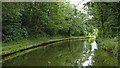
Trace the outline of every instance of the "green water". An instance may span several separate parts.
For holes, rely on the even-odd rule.
[[[26,54],[12,59],[7,61],[4,64],[3,62],[3,66],[116,66],[118,65],[118,61],[116,57],[111,55],[111,54],[108,53],[103,50],[99,49],[98,45],[95,40],[91,40],[92,39],[88,40],[72,40],[59,42],[47,45],[48,46],[38,47],[40,48],[36,50]]]

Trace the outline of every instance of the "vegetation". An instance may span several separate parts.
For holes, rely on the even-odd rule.
[[[119,13],[120,7],[119,8],[120,4],[119,2],[89,2],[85,4],[83,9],[88,13],[85,13],[77,9],[77,6],[68,2],[26,2],[22,3],[18,2],[3,2],[2,5],[2,35],[3,47],[15,45],[14,47],[9,47],[1,49],[8,52],[4,52],[5,54],[9,52],[7,51],[11,51],[13,52],[17,50],[22,49],[33,46],[37,44],[39,44],[43,41],[47,41],[53,39],[57,39],[74,37],[78,37],[83,36],[81,37],[92,36],[97,36],[97,41],[99,45],[100,48],[112,53],[116,56],[120,56],[120,55],[116,53],[120,52],[120,51],[118,43],[120,40],[118,37],[120,36],[120,27],[119,23],[120,11]]]
[[[120,13],[119,12],[120,8],[118,7],[120,4],[119,2],[110,2],[112,3],[105,2],[99,3],[101,2],[89,2],[86,4],[88,7],[88,14],[92,16],[93,16],[92,21],[94,24],[93,26],[97,28],[99,30],[98,35],[100,38],[109,38],[118,37],[119,32],[120,28],[119,25],[119,19]]]
[[[114,54],[114,55],[118,56],[118,41],[116,41],[116,38],[110,39],[106,38],[108,39],[100,40],[102,41],[98,40],[100,41],[99,47],[105,50],[106,51],[107,51]]]
[[[3,3],[2,8],[3,6],[3,35],[2,33],[3,39],[2,37],[3,42],[17,41],[23,39],[23,38],[32,37],[45,37],[50,36],[61,35],[66,37],[73,36],[82,36],[84,35],[84,31],[87,25],[85,25],[86,21],[88,21],[83,19],[88,19],[87,15],[82,13],[82,12],[77,10],[75,5],[69,4],[71,3],[67,3],[59,2],[61,3],[53,2],[48,3],[46,2],[38,2],[32,3],[32,2],[30,3]]]
[[[100,47],[104,49],[114,53],[115,54],[113,55],[118,54],[118,43],[120,40],[119,41],[118,37],[120,34],[120,29],[119,22],[120,12],[119,14],[120,7],[117,6],[120,6],[120,3],[118,2],[109,2],[111,3],[107,2],[101,2],[103,3],[97,2],[87,2],[89,3],[85,4],[88,8],[89,9],[85,9],[89,12],[87,13],[92,16],[92,17],[91,21],[93,22],[93,26],[98,29],[98,33],[97,40],[100,44]]]

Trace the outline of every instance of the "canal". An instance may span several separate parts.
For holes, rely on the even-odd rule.
[[[87,40],[71,40],[63,41],[47,45],[48,46],[43,46],[38,48],[38,49],[31,52],[17,57],[6,61],[3,64],[3,66],[116,66],[118,65],[118,61],[116,57],[103,50],[98,47],[99,43],[98,45],[94,39],[89,39]]]

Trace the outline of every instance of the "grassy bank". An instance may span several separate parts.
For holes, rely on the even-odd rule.
[[[59,40],[71,38],[82,38],[80,39],[84,38],[83,39],[87,37],[67,37],[59,36],[55,36],[53,37],[43,37],[31,39],[27,39],[16,42],[12,42],[4,43],[2,45],[2,55],[3,55],[17,51],[19,51],[19,50],[28,48],[39,45],[43,43],[46,43],[47,42]],[[93,37],[91,36],[86,36],[89,37]]]
[[[56,36],[52,37],[43,37],[31,38],[33,37],[25,39],[18,41],[14,41],[6,43],[2,43],[2,53],[3,55],[9,53],[23,49],[37,45],[43,43],[45,41],[47,41],[53,39],[61,39],[65,37],[62,36]]]
[[[45,43],[48,43],[49,45],[49,42],[56,41],[58,42],[60,40],[64,41],[62,40],[76,39],[81,39],[92,38],[90,37],[96,38],[93,36],[79,37],[67,37],[57,36],[53,36],[55,37],[50,37],[46,38],[48,37],[44,37],[33,39],[26,40],[28,39],[25,40],[16,42],[17,43],[19,44],[14,44],[15,45],[17,46],[12,46],[11,44],[12,47],[5,47],[5,46],[10,46],[10,45],[9,43],[13,44],[13,43],[15,42],[9,42],[7,45],[7,43],[3,43],[4,46],[2,46],[4,47],[6,48],[2,48],[2,55],[11,54],[9,53],[18,52],[16,53],[11,55],[6,57],[6,58],[3,59],[3,61],[16,57],[20,55],[22,55],[26,53],[30,52],[38,48],[35,46],[41,45]],[[30,49],[20,52],[18,51],[23,50],[28,48],[32,48],[30,47],[36,47],[31,49]]]
[[[15,45],[22,44],[30,42],[32,43],[33,42],[37,42],[46,41],[51,39],[55,39],[64,38],[63,36],[59,35],[51,37],[48,36],[46,37],[35,37],[37,38],[33,37],[32,37],[18,41],[14,41],[5,43],[2,43],[2,47],[7,46]]]
[[[112,55],[118,56],[118,50],[120,50],[118,46],[118,39],[116,38],[105,38],[103,39],[97,39],[98,44],[99,42],[99,47],[104,50],[108,52],[114,54]]]

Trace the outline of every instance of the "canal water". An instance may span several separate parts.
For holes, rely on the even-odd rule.
[[[118,65],[118,61],[116,57],[103,50],[99,49],[98,45],[94,39],[91,39],[87,40],[71,40],[63,41],[47,45],[48,46],[44,46],[40,47],[36,50],[26,54],[20,56],[9,60],[4,62],[3,65],[4,66],[116,66]]]

